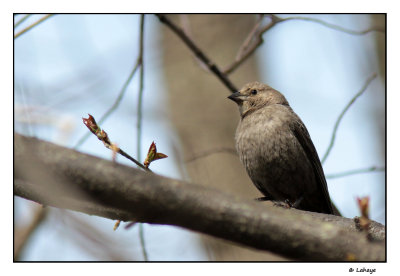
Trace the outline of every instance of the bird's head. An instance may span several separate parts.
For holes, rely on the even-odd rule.
[[[285,105],[289,106],[289,105],[285,97],[281,93],[267,85],[259,82],[252,82],[243,86],[243,88],[227,97],[232,100],[238,104],[240,114],[242,118],[248,114],[266,106],[276,104]]]

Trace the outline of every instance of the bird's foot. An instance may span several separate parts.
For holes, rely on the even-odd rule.
[[[296,208],[296,210],[302,201],[303,200],[303,196],[302,196],[299,198],[293,203],[288,199],[287,199],[284,201],[274,201],[274,206],[277,206],[282,207],[288,209],[292,208]]]
[[[292,205],[288,199],[284,200],[286,201],[273,201],[274,205],[275,206],[282,207],[286,209],[288,209],[292,207]]]

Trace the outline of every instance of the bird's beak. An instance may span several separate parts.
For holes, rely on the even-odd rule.
[[[246,101],[247,96],[244,95],[239,92],[234,92],[236,93],[232,93],[229,97],[228,95],[228,98],[239,104],[240,103],[244,101],[245,99]]]

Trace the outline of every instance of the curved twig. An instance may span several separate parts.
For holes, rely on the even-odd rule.
[[[14,35],[14,39],[18,38],[20,36],[30,30],[44,21],[54,15],[55,14],[48,14],[37,21],[28,26],[16,34]]]
[[[276,23],[285,22],[283,21],[297,20],[313,22],[324,26],[328,28],[342,32],[353,35],[363,35],[372,32],[379,32],[383,33],[385,32],[385,28],[376,26],[371,27],[365,30],[359,31],[348,29],[341,26],[326,22],[320,19],[299,16],[295,16],[293,17],[283,18],[279,18],[279,21]]]
[[[336,133],[338,129],[338,127],[344,115],[350,107],[356,100],[356,99],[364,93],[368,87],[371,82],[377,77],[377,73],[373,73],[366,81],[360,91],[355,94],[354,96],[339,115],[339,116],[336,121],[334,126],[333,131],[329,145],[321,161],[322,165],[325,162],[330,152],[333,147],[336,137]]]
[[[238,90],[231,82],[225,74],[221,72],[217,65],[208,58],[205,54],[186,34],[183,30],[176,25],[164,15],[160,14],[156,14],[160,21],[170,28],[192,51],[195,55],[198,58],[207,66],[209,70],[215,74],[233,94],[235,92]]]
[[[33,14],[28,14],[24,16],[20,19],[14,24],[14,29],[17,27],[23,22],[31,16]]]
[[[381,167],[373,166],[372,167],[359,169],[347,171],[339,173],[331,174],[327,174],[326,177],[331,179],[333,178],[337,178],[351,175],[364,173],[373,172],[383,172],[385,171],[385,167]]]
[[[384,33],[386,28],[374,26],[362,31],[357,31],[345,28],[338,25],[332,24],[319,19],[306,17],[297,16],[282,18],[272,14],[268,14],[264,16],[267,17],[271,20],[267,25],[260,29],[259,27],[261,22],[261,19],[257,22],[242,45],[233,63],[226,67],[223,71],[226,74],[230,74],[242,64],[245,60],[251,56],[260,45],[264,42],[263,38],[263,34],[268,31],[279,23],[293,20],[297,20],[313,22],[324,26],[331,29],[353,35],[363,35],[372,32],[379,32]],[[251,44],[250,41],[256,41]]]
[[[234,148],[226,147],[222,147],[220,148],[216,148],[210,149],[200,153],[196,154],[189,158],[185,160],[187,163],[195,161],[195,160],[203,158],[213,154],[222,153],[227,153],[235,155],[237,155],[237,153],[235,149]]]

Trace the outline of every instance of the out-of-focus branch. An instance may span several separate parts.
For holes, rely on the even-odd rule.
[[[223,73],[228,75],[238,68],[243,62],[249,58],[264,41],[262,35],[277,24],[278,22],[276,17],[271,17],[271,21],[265,26],[260,29],[263,18],[261,17],[257,22],[243,43],[239,50],[233,63],[226,67],[223,71]]]
[[[360,31],[353,30],[345,28],[341,26],[329,23],[320,19],[307,17],[297,16],[289,17],[285,18],[281,18],[275,15],[267,15],[265,16],[272,17],[276,17],[278,21],[277,23],[293,20],[296,20],[307,21],[319,24],[331,29],[346,33],[352,35],[363,35],[367,34],[371,32],[376,32],[385,33],[385,28],[377,26],[373,26],[367,29]]]
[[[383,172],[385,171],[385,167],[381,167],[373,166],[372,167],[359,169],[342,172],[333,174],[328,174],[327,173],[326,178],[337,178],[351,175],[358,174],[373,172]]]
[[[141,64],[141,60],[140,57],[138,57],[135,65],[120,91],[118,96],[112,106],[103,114],[98,122],[100,124],[102,124],[118,107],[131,81],[137,70]],[[90,132],[86,132],[80,139],[73,148],[78,148],[79,146],[83,144],[90,135]]]
[[[132,241],[119,240],[118,237],[107,235],[105,231],[92,223],[88,222],[86,218],[82,216],[78,216],[76,213],[65,211],[66,210],[54,210],[58,220],[56,220],[57,226],[58,227],[63,240],[69,243],[75,243],[76,245],[99,261],[136,261],[141,260],[139,256],[134,256],[137,254],[132,254],[129,249],[130,245],[136,247],[137,245]]]
[[[191,30],[189,18],[187,14],[181,14],[180,16],[179,14],[180,22],[183,31],[193,42],[194,40]],[[197,56],[193,54],[194,59],[199,66],[201,68],[205,71],[209,73],[210,73],[210,71],[208,67],[206,66],[204,62],[200,60]]]
[[[156,14],[160,21],[163,23],[173,31],[189,48],[195,55],[195,56],[205,64],[209,70],[215,74],[232,93],[236,92],[238,90],[232,83],[224,73],[220,71],[216,64],[208,58],[205,54],[189,37],[185,32],[170,20],[164,15],[160,14]]]
[[[100,124],[102,124],[118,107],[123,98],[126,91],[135,74],[138,68],[143,66],[143,47],[141,46],[139,48],[139,53],[134,66],[127,79],[123,85],[118,95],[118,96],[112,106],[103,114],[98,122]],[[79,146],[83,144],[83,143],[90,135],[90,133],[85,133],[87,134],[83,135],[74,147],[74,148],[78,148]],[[141,44],[142,46],[143,36],[143,32],[142,25],[141,23],[140,30],[140,46]],[[141,80],[139,86],[143,88],[143,80]],[[140,69],[141,75],[140,79],[141,78],[142,78],[143,73],[143,68]]]
[[[14,35],[14,39],[18,38],[20,36],[30,30],[44,21],[54,15],[55,14],[49,14],[45,16],[28,26],[20,31],[16,34]]]
[[[370,83],[377,77],[377,73],[373,73],[365,82],[362,88],[354,96],[339,115],[336,121],[334,126],[333,131],[329,145],[321,161],[322,165],[325,162],[330,152],[333,147],[336,137],[336,133],[338,129],[340,123],[344,115],[351,106],[357,99],[360,96],[366,91]]]
[[[214,154],[223,153],[227,153],[232,154],[237,156],[237,152],[234,148],[226,147],[219,147],[221,148],[216,148],[210,149],[200,153],[196,154],[189,158],[184,161],[189,162],[190,162],[206,157]]]
[[[263,250],[269,250],[291,258],[318,261],[344,261],[348,260],[371,261],[385,261],[385,242],[379,240],[384,239],[385,228],[377,223],[373,223],[372,235],[376,241],[372,242],[356,230],[353,220],[329,215],[312,213],[293,209],[289,210],[248,200],[212,189],[144,172],[134,168],[118,164],[39,140],[15,134],[14,194],[50,206],[69,209],[113,219],[161,224],[175,225]]]
[[[37,206],[36,210],[35,210],[31,220],[26,227],[14,227],[15,234],[14,239],[14,261],[18,261],[20,258],[21,254],[23,251],[27,242],[32,235],[38,227],[45,219],[47,215],[48,211],[47,209],[42,207],[43,206]]]
[[[28,14],[24,16],[20,19],[14,24],[14,28],[18,27],[18,26],[31,16],[31,14]]]
[[[137,125],[136,123],[137,129],[137,158],[140,162],[141,158],[141,147],[142,125],[142,119],[143,97],[144,80],[143,59],[143,52],[144,46],[143,48],[144,40],[144,14],[142,14],[140,20],[140,29],[139,50],[140,70],[140,74],[138,98],[137,119]]]
[[[264,16],[270,18],[270,22],[263,27],[261,27],[262,19],[263,18],[259,19],[240,48],[236,57],[233,63],[226,67],[223,71],[223,73],[228,75],[238,68],[242,63],[254,53],[259,46],[263,44],[264,40],[263,39],[263,34],[271,29],[279,23],[295,20],[307,21],[319,24],[331,29],[346,33],[352,35],[363,35],[372,32],[379,32],[384,33],[386,28],[375,26],[361,31],[357,31],[345,28],[338,25],[332,24],[319,19],[299,16],[295,16],[284,18],[271,14],[268,14]]]
[[[140,30],[139,49],[140,69],[139,90],[138,97],[137,120],[137,156],[138,160],[141,160],[141,154],[142,120],[143,97],[144,77],[144,67],[143,56],[144,58],[143,52],[144,46],[143,48],[144,42],[144,19],[145,15],[142,13],[140,20]],[[139,237],[143,256],[145,261],[148,261],[148,256],[145,243],[144,234],[143,224],[139,224]],[[149,171],[148,167],[147,168]]]

